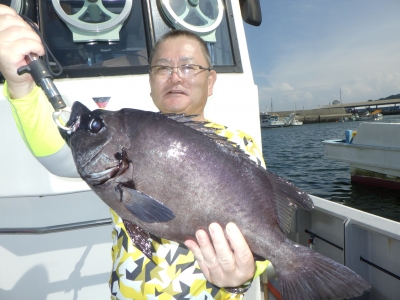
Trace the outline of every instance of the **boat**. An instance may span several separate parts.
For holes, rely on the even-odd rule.
[[[277,128],[287,126],[284,120],[280,120],[278,115],[271,115],[267,113],[263,112],[264,113],[260,113],[260,124],[261,128]]]
[[[367,111],[363,114],[358,116],[357,120],[360,121],[369,121],[373,120],[377,121],[378,120],[382,120],[383,118],[382,110],[378,109],[379,110],[376,110],[371,113],[368,111]]]
[[[298,119],[294,119],[292,123],[291,122],[291,126],[299,126],[303,125],[303,122],[301,121],[296,120]]]
[[[260,127],[263,128],[277,128],[287,126],[286,120],[281,120],[278,115],[269,114],[268,111],[267,107],[266,110],[259,113],[260,121]],[[271,112],[273,112],[273,107],[272,96],[271,99]]]
[[[296,119],[296,115],[295,113],[291,113],[290,115],[284,118],[285,127],[286,126],[299,126],[303,125],[303,122],[299,121]]]
[[[289,116],[289,123],[288,121],[289,126],[299,126],[303,125],[303,122],[300,121],[296,119],[296,113],[291,113]]]
[[[351,115],[348,119],[348,117],[344,117],[339,119],[338,122],[346,122],[353,121],[357,121],[358,115],[359,114],[355,114]]]
[[[400,123],[388,123],[362,122],[356,132],[346,131],[346,139],[342,140],[324,140],[324,158],[350,163],[351,182],[388,188],[400,189]]]
[[[383,114],[380,112],[376,113],[374,116],[374,120],[376,121],[384,119],[383,118]]]
[[[199,33],[209,44],[213,51],[213,57],[218,80],[206,111],[207,117],[218,123],[247,132],[261,145],[258,90],[254,82],[246,40],[243,20],[253,25],[261,22],[260,2],[256,0],[238,1],[205,0],[200,2],[210,9],[200,11],[199,7],[185,0],[172,7],[168,1],[124,1],[133,8],[118,9],[119,5],[112,6],[114,15],[127,14],[111,20],[111,24],[104,34],[90,30],[96,24],[77,18],[72,20],[73,14],[80,9],[73,0],[66,0],[61,3],[69,13],[63,13],[58,1],[15,0],[10,3],[22,14],[31,14],[31,18],[38,16],[40,28],[53,53],[64,67],[64,73],[54,81],[67,104],[71,106],[73,99],[77,99],[91,109],[100,107],[96,100],[101,102],[103,108],[113,110],[123,106],[147,110],[156,110],[149,96],[147,55],[154,41],[173,26],[188,28]],[[47,299],[51,300],[94,299],[110,299],[109,281],[111,266],[111,223],[109,209],[89,188],[82,180],[59,177],[48,172],[31,154],[22,140],[12,117],[10,105],[1,94],[0,99],[0,156],[2,157],[0,179],[0,299]],[[397,299],[400,292],[400,223],[389,220],[311,195],[316,209],[310,212],[299,209],[294,216],[289,238],[350,267],[372,285],[372,291],[357,299]],[[269,270],[261,281],[255,279],[244,300],[273,299],[273,294],[279,293],[279,284],[274,277],[273,271]],[[121,30],[121,43],[100,41],[118,38],[118,34],[109,34],[114,30]],[[195,15],[205,22],[197,27],[187,17]],[[114,24],[125,20],[127,24],[121,27]]]
[[[370,113],[371,112],[367,111],[366,112],[360,115],[359,115],[357,120],[360,121],[366,121],[373,120],[373,118]]]
[[[284,118],[283,120],[285,124],[285,126],[291,126],[292,123],[295,118],[295,116],[293,113],[289,115]]]

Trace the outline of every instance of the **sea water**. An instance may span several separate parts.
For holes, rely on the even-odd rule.
[[[350,178],[350,169],[348,163],[324,159],[322,140],[336,139],[345,140],[346,130],[357,130],[361,122],[341,122],[306,124],[299,126],[294,126],[278,128],[262,128],[263,154],[269,170],[290,181],[298,187],[312,195],[340,203],[357,209],[400,222],[400,190],[368,187],[364,185],[352,184]],[[400,123],[400,115],[384,116],[383,120],[374,122]]]

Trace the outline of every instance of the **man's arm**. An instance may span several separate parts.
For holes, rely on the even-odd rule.
[[[71,151],[64,141],[59,133],[58,128],[52,117],[53,109],[51,105],[39,87],[35,87],[33,91],[23,98],[17,99],[11,99],[7,89],[8,86],[6,81],[3,92],[5,96],[10,102],[14,119],[18,129],[27,147],[40,163],[50,172],[58,176],[67,177],[79,177],[73,159]]]
[[[20,133],[27,146],[35,157],[52,173],[56,175],[68,177],[79,177],[72,159],[72,153],[59,134],[58,129],[52,118],[53,109],[41,90],[37,87],[32,78],[28,73],[21,76],[17,74],[18,68],[26,65],[25,56],[31,53],[44,54],[44,50],[39,37],[23,19],[17,15],[15,11],[9,7],[4,5],[0,5],[0,71],[6,79],[6,83],[4,86],[3,94],[11,103],[13,115]]]

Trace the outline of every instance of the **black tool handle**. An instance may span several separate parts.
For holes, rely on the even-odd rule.
[[[48,99],[56,111],[62,109],[66,107],[66,105],[62,98],[53,81],[53,77],[47,67],[44,61],[40,60],[36,54],[31,53],[25,57],[27,65],[22,67],[17,70],[17,73],[20,75],[27,73],[31,74],[32,77],[37,85],[41,87],[45,94]]]

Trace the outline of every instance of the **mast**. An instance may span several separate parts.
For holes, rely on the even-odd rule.
[[[272,96],[271,98],[271,114],[273,111],[273,107],[272,100]]]

